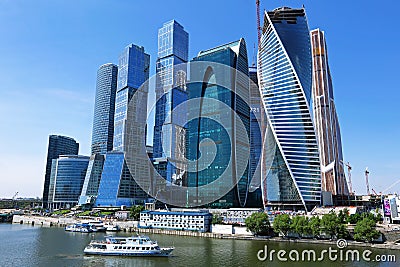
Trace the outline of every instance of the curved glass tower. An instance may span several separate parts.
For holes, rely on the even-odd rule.
[[[96,91],[94,111],[93,127],[92,134],[91,154],[99,153],[104,155],[113,148],[114,117],[115,107],[115,101],[117,85],[117,81],[118,67],[114,64],[109,63],[101,65],[97,73]]]
[[[263,140],[264,145],[262,153],[263,166],[262,171],[262,182],[264,206],[300,208],[304,206],[308,211],[321,202],[321,187],[320,164],[318,146],[310,108],[311,101],[312,73],[310,38],[305,9],[294,9],[283,7],[265,13],[264,24],[260,50],[258,55],[259,65],[258,76],[260,80],[260,91],[267,120]]]
[[[77,155],[64,155],[52,161],[52,169],[50,183],[49,197],[48,201],[51,210],[63,208],[70,208],[78,204],[78,199],[81,192],[85,177],[86,172],[88,167],[89,157]]]
[[[216,155],[212,164],[206,163],[188,163],[188,169],[195,170],[188,173],[188,187],[202,187],[217,180],[217,184],[202,195],[196,194],[198,206],[206,199],[221,196],[217,200],[209,204],[210,207],[223,208],[245,206],[247,200],[249,183],[248,168],[248,159],[241,157],[243,151],[249,151],[250,145],[244,141],[249,139],[250,121],[249,92],[248,64],[246,44],[243,39],[201,52],[192,60],[191,69],[191,82],[188,88],[189,101],[198,98],[202,99],[200,106],[189,106],[189,117],[198,117],[199,119],[190,121],[187,125],[187,159],[196,160],[200,158],[201,154],[210,155],[214,154],[211,139],[216,145]],[[217,179],[227,170],[235,186],[226,194],[221,194],[221,188],[230,187]],[[228,106],[237,114],[237,118],[223,110],[223,103]],[[247,166],[243,174],[239,173],[238,165]],[[210,103],[204,99],[218,99],[219,104]],[[245,128],[238,128],[238,118]],[[227,123],[223,126],[217,122],[222,119]],[[234,162],[230,168],[229,161]]]
[[[57,159],[61,155],[77,155],[79,150],[79,144],[73,138],[65,136],[57,135],[49,135],[48,147],[47,158],[45,176],[43,194],[43,208],[48,208],[48,202],[50,191],[50,187],[52,167],[52,162]]]

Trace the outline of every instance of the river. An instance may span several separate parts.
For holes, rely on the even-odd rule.
[[[160,246],[167,246],[174,245],[175,249],[171,257],[165,258],[84,256],[83,250],[92,238],[102,239],[104,233],[89,234],[65,232],[63,228],[47,227],[42,227],[26,225],[0,223],[0,267],[15,266],[22,267],[35,266],[58,267],[87,266],[112,267],[117,266],[142,267],[165,266],[254,266],[340,266],[400,266],[400,250],[388,250],[366,248],[359,248],[360,261],[351,261],[350,256],[347,261],[344,255],[342,262],[339,257],[334,262],[325,253],[322,261],[316,262],[308,260],[297,262],[290,259],[289,254],[296,259],[296,253],[291,250],[299,251],[300,261],[303,250],[314,250],[318,258],[322,250],[330,250],[328,245],[279,242],[247,240],[219,239],[164,235],[148,235],[152,239],[158,241]],[[271,250],[283,250],[287,252],[281,257],[285,262],[278,259],[276,253],[272,255],[272,260],[268,257],[263,261],[257,258],[257,254],[263,259],[265,249],[269,257]],[[393,254],[398,262],[375,262],[376,255],[387,257]],[[361,255],[365,249],[369,249],[373,253],[368,256],[369,262],[364,260]],[[129,236],[131,233],[119,233],[120,236]],[[356,249],[348,247],[344,249]],[[338,250],[336,246],[332,248]]]

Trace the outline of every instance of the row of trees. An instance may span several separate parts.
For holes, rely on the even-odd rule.
[[[339,211],[339,215],[332,212],[324,215],[320,218],[316,216],[310,218],[305,216],[290,216],[287,214],[280,214],[276,216],[273,222],[273,231],[283,237],[294,236],[310,238],[318,238],[322,236],[328,236],[333,239],[338,238],[348,239],[351,237],[347,228],[347,223],[356,224],[353,239],[360,241],[370,242],[379,237],[380,233],[376,229],[376,222],[382,219],[380,215],[376,216],[371,213],[348,215],[348,210]],[[271,228],[267,213],[254,213],[245,220],[246,226],[248,230],[257,235],[269,235]]]

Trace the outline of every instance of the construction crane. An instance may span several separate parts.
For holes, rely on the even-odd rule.
[[[351,173],[352,167],[348,161],[347,163],[342,160],[341,159],[341,163],[342,163],[347,167],[348,175],[348,183],[349,187],[350,195],[353,195],[354,193],[352,187]]]
[[[12,207],[15,208],[16,208],[17,204],[16,206],[16,198],[19,193],[20,192],[17,192],[13,195],[12,200]]]
[[[256,0],[256,11],[257,15],[256,13],[257,19],[257,27],[258,43],[258,48],[260,49],[261,30],[260,15],[260,0]]]
[[[371,189],[374,194],[374,195],[378,195],[374,189],[373,188]]]
[[[369,182],[369,177],[368,177],[370,172],[368,170],[368,166],[365,171],[366,182],[367,194],[368,195],[370,195]]]

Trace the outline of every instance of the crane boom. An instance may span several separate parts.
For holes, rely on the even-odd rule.
[[[351,195],[353,194],[352,183],[351,177],[351,173],[352,167],[348,161],[347,163],[342,160],[340,161],[347,167],[348,173],[348,182],[350,194]]]
[[[366,182],[367,194],[370,195],[369,182],[369,177],[368,179],[369,172],[367,167],[365,171]]]

